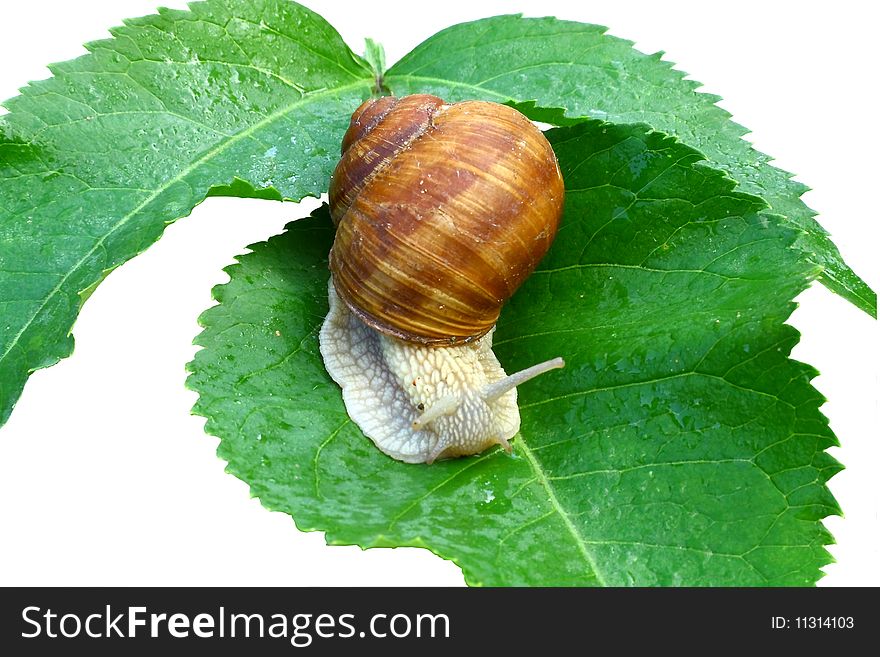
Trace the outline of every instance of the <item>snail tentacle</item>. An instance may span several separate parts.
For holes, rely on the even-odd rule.
[[[441,417],[454,413],[461,404],[461,400],[453,395],[447,395],[439,399],[420,415],[412,424],[413,430],[419,430]]]
[[[565,363],[561,356],[553,359],[540,363],[510,375],[499,381],[487,385],[482,391],[481,395],[485,401],[492,401],[509,391],[530,380],[550,370],[563,368]]]

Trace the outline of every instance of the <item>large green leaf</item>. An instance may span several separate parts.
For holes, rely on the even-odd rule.
[[[840,466],[823,450],[836,442],[818,408],[823,399],[808,383],[815,371],[786,357],[799,335],[784,322],[794,306],[791,300],[816,273],[791,246],[798,234],[754,197],[735,191],[731,179],[701,164],[699,153],[647,128],[591,121],[549,132],[566,178],[567,196],[563,226],[549,255],[501,314],[495,352],[511,370],[562,354],[568,366],[520,387],[523,426],[510,457],[501,451],[426,466],[399,463],[380,453],[347,418],[338,389],[321,366],[316,335],[326,310],[327,255],[333,231],[325,212],[291,225],[283,235],[257,245],[228,270],[231,281],[213,291],[219,304],[202,314],[201,350],[190,365],[189,385],[201,394],[194,411],[208,418],[207,431],[221,438],[219,453],[268,508],[292,514],[301,530],[325,530],[328,543],[374,546],[423,546],[459,564],[470,584],[528,585],[797,585],[815,583],[829,558],[823,546],[830,540],[819,519],[839,510],[824,483]]]
[[[479,97],[500,102],[516,102],[530,117],[555,123],[565,123],[561,113],[546,110],[560,108],[569,117],[588,116],[620,122],[642,122],[673,135],[704,153],[714,165],[728,172],[746,192],[762,197],[774,212],[783,215],[804,231],[796,244],[822,269],[821,280],[830,288],[876,318],[877,296],[844,262],[838,250],[800,197],[807,187],[791,179],[791,174],[769,165],[770,158],[752,148],[742,137],[748,131],[730,120],[730,114],[716,105],[717,95],[694,93],[701,83],[685,79],[685,74],[660,59],[663,53],[647,56],[633,49],[631,42],[606,35],[604,27],[549,18],[529,19],[518,16],[501,16],[449,27],[421,44],[388,71],[384,83],[397,94],[431,91],[451,100]]]
[[[8,416],[29,373],[69,355],[74,345],[70,331],[83,299],[108,272],[155,242],[167,224],[187,214],[209,194],[299,199],[324,193],[350,113],[370,93],[374,78],[367,65],[352,54],[332,27],[311,11],[285,0],[212,0],[192,5],[191,12],[160,10],[159,15],[126,21],[125,26],[110,30],[115,38],[88,44],[89,55],[52,67],[55,78],[30,85],[5,105],[11,113],[0,118],[0,334],[0,425]]]

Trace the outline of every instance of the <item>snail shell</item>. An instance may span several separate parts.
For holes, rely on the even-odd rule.
[[[479,453],[495,444],[511,450],[509,441],[520,428],[515,387],[541,373],[565,365],[560,357],[507,376],[492,351],[492,335],[501,307],[539,262],[554,239],[562,212],[563,183],[554,152],[541,132],[515,109],[494,103],[470,101],[449,105],[433,95],[415,95],[402,98],[388,97],[367,101],[356,110],[342,144],[342,156],[331,181],[329,197],[336,234],[330,257],[329,311],[320,333],[320,348],[328,373],[341,387],[348,414],[385,454],[411,464]]]
[[[448,105],[434,95],[415,95],[402,98],[388,97],[367,101],[356,110],[342,144],[343,153],[329,188],[331,215],[338,228],[329,261],[337,293],[356,316],[379,331],[408,341],[439,345],[473,340],[487,333],[496,322],[501,308],[543,257],[556,234],[562,210],[564,186],[555,154],[540,130],[513,108],[489,102],[469,101]]]

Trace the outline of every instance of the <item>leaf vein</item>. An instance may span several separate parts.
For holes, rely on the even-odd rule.
[[[46,296],[44,300],[29,317],[0,355],[0,363],[4,360],[46,306],[62,289],[67,280],[85,264],[99,249],[103,249],[106,240],[164,192],[209,161],[258,129],[282,118],[301,106],[323,97],[337,95],[343,91],[352,90],[362,86],[369,87],[369,81],[359,80],[348,85],[307,95],[285,107],[269,115],[206,152],[203,156],[183,169],[176,175],[160,186],[137,206],[123,217],[88,251],[65,274]]]

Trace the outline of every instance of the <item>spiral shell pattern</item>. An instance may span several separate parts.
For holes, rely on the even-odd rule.
[[[431,94],[384,98],[368,100],[355,111],[342,145],[342,157],[330,182],[330,208],[337,232],[329,260],[336,292],[358,318],[383,333],[412,342],[440,346],[475,340],[488,332],[496,322],[501,308],[536,266],[551,245],[560,223],[564,195],[563,182],[555,154],[543,134],[524,115],[507,106],[478,100],[447,104]]]

